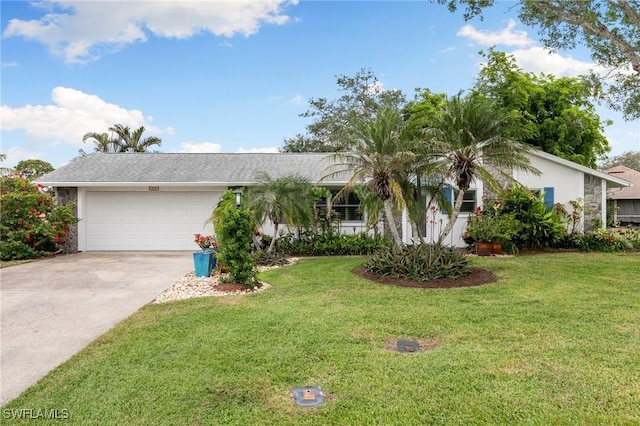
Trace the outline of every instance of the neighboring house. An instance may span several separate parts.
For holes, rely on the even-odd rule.
[[[614,221],[618,222],[622,225],[640,225],[640,171],[635,170],[624,166],[618,166],[604,171],[609,175],[624,179],[630,182],[632,186],[624,188],[618,188],[610,190],[607,197],[612,201],[612,210],[614,213]]]
[[[54,187],[60,204],[76,202],[80,222],[71,230],[70,245],[80,251],[125,250],[191,250],[196,248],[192,238],[194,233],[211,233],[211,225],[206,221],[222,195],[227,189],[254,185],[257,172],[264,171],[274,178],[297,173],[315,183],[325,176],[331,163],[325,153],[301,153],[222,154],[196,153],[191,154],[171,153],[93,153],[73,160],[66,165],[38,179],[38,183]],[[537,151],[531,157],[532,164],[544,173],[538,177],[525,174],[514,174],[515,178],[530,188],[544,190],[550,204],[559,202],[566,205],[570,200],[584,199],[587,213],[583,222],[586,229],[594,218],[604,223],[607,189],[628,186],[628,181]],[[342,231],[355,232],[365,229],[356,199],[352,196],[332,206],[340,214]],[[481,182],[467,195],[464,211],[472,212],[481,204],[484,189]],[[464,213],[458,221],[448,241],[451,245],[464,246],[461,236],[466,222]],[[321,185],[334,190],[342,188],[350,176],[346,175],[322,181]],[[403,241],[411,241],[410,228],[403,213]],[[438,227],[447,218],[438,211],[436,220]],[[436,231],[433,224],[426,229]]]

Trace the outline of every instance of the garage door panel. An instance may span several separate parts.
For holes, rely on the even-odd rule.
[[[222,193],[213,191],[209,192],[96,192],[86,192],[86,211],[85,218],[87,250],[192,250],[197,249],[193,241],[193,233],[211,233],[211,224],[205,224]]]

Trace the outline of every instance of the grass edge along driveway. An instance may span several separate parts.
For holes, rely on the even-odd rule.
[[[306,259],[296,265],[266,272],[259,277],[274,287],[255,295],[197,299],[143,307],[3,408],[3,421],[20,413],[31,416],[65,410],[68,424],[319,424],[560,424],[640,424],[640,255],[636,254],[599,254],[565,253],[472,260],[475,265],[489,269],[501,278],[499,282],[479,287],[442,290],[399,288],[370,283],[350,273],[364,260],[354,257]],[[326,404],[313,408],[296,407],[290,394],[294,386],[319,385],[327,394]],[[433,342],[435,349],[413,354],[401,354],[384,346],[392,338]],[[8,423],[30,422],[13,418]]]

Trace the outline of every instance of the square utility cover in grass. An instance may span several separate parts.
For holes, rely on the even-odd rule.
[[[450,289],[400,288],[366,281],[351,272],[365,261],[361,257],[306,259],[296,264],[260,274],[260,279],[273,285],[268,291],[249,295],[199,299],[145,306],[4,408],[68,409],[66,424],[136,425],[217,424],[247,425],[406,424],[536,424],[543,425],[640,424],[640,256],[636,254],[592,254],[566,253],[471,260],[474,265],[492,271],[500,281],[486,286]],[[297,407],[290,391],[301,384],[318,385],[326,395],[325,403],[316,407]],[[409,341],[438,342],[431,349],[408,355],[384,348],[388,336]],[[32,420],[12,420],[12,424],[28,423]]]

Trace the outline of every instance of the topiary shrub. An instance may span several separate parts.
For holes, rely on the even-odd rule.
[[[463,254],[455,251],[450,247],[435,243],[437,244],[423,244],[398,247],[394,246],[386,247],[377,251],[369,257],[364,266],[367,271],[374,274],[408,279],[416,281],[424,281],[442,278],[461,278],[470,274],[471,270],[467,257]]]
[[[63,206],[55,206],[51,195],[38,186],[19,176],[2,176],[0,180],[0,259],[4,261],[36,258],[56,251],[60,245],[66,241],[70,224],[76,223],[78,219],[72,215],[74,204]]]
[[[243,208],[236,208],[228,210],[221,215],[215,226],[216,235],[220,252],[217,255],[217,259],[225,265],[229,272],[228,276],[223,278],[224,281],[242,284],[251,287],[255,287],[256,267],[256,262],[251,253],[251,246],[253,235],[253,228],[249,211]]]

